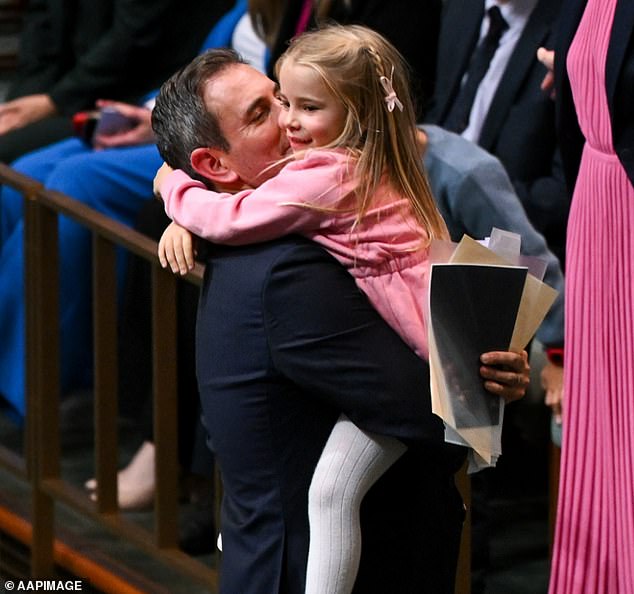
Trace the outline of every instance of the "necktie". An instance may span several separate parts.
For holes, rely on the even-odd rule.
[[[470,113],[477,90],[489,67],[491,61],[498,47],[501,36],[508,26],[497,6],[493,6],[488,11],[489,27],[485,37],[476,49],[470,63],[465,80],[444,123],[445,128],[460,134],[465,130],[469,122]]]

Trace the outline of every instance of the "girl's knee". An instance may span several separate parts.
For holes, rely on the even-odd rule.
[[[350,483],[347,477],[343,477],[339,472],[332,472],[316,473],[311,483],[308,495],[309,501],[309,505],[326,513],[329,509],[336,510],[340,510],[343,501],[349,497],[349,491]]]

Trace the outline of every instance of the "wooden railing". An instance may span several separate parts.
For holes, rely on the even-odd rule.
[[[0,184],[13,187],[24,196],[26,333],[27,349],[27,412],[23,456],[0,445],[0,464],[31,485],[32,497],[31,519],[33,527],[31,549],[31,572],[34,577],[52,576],[54,572],[55,502],[61,502],[103,526],[116,535],[132,541],[167,564],[203,582],[214,593],[217,588],[217,571],[178,550],[178,497],[176,349],[176,277],[159,266],[155,241],[60,193],[47,190],[39,184],[0,163]],[[117,245],[145,259],[151,263],[154,440],[156,451],[155,523],[153,531],[148,531],[119,513],[117,502],[117,415],[117,288],[115,268]],[[64,480],[60,472],[59,387],[59,273],[57,223],[58,215],[67,216],[90,230],[93,236],[93,273],[95,475],[97,479],[97,502],[91,501],[85,492]],[[203,268],[197,265],[184,279],[201,285]]]

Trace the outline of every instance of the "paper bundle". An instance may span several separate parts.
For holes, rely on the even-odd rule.
[[[501,434],[505,402],[485,390],[479,371],[481,354],[490,351],[520,351],[526,347],[557,296],[557,291],[540,281],[546,265],[540,260],[519,256],[519,236],[494,229],[487,247],[465,235],[460,244],[438,244],[433,247],[430,292],[429,353],[432,402],[432,411],[444,420],[446,441],[470,447],[469,473],[495,464],[501,452]]]

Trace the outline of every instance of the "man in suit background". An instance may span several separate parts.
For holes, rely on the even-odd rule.
[[[452,593],[463,510],[452,478],[465,453],[443,442],[442,422],[431,414],[428,369],[371,308],[349,274],[328,254],[304,239],[289,238],[240,248],[214,246],[201,295],[197,325],[197,370],[203,413],[225,486],[222,518],[223,554],[221,593],[262,594],[303,592],[308,544],[307,493],[314,466],[336,417],[342,411],[361,428],[398,437],[410,445],[409,451],[379,482],[364,501],[364,549],[355,592]],[[242,63],[229,50],[217,50],[196,59],[179,80],[181,97],[159,96],[153,118],[162,153],[173,166],[181,166],[225,192],[260,184],[277,171],[269,166],[288,151],[287,139],[277,125],[279,107],[273,81]],[[494,353],[489,363],[508,365],[506,370],[485,365],[481,371],[490,390],[510,399],[521,397],[527,370],[522,354]],[[181,124],[185,113],[192,124],[185,129]],[[188,91],[202,88],[200,97]]]
[[[546,238],[550,248],[564,265],[565,227],[568,209],[568,199],[558,154],[554,123],[554,105],[549,96],[539,88],[546,71],[536,58],[536,50],[551,38],[560,7],[560,0],[482,0],[465,3],[458,0],[447,0],[443,12],[439,42],[436,88],[428,121],[457,132],[499,158],[505,167],[532,223]],[[505,23],[496,49],[485,73],[478,84],[465,120],[456,124],[454,110],[462,86],[467,84],[470,60],[487,34],[491,19],[488,10],[498,8]]]
[[[388,3],[383,0],[316,0],[308,27],[313,28],[319,23],[333,21],[342,24],[362,24],[380,33],[396,47],[410,65],[411,89],[419,116],[424,116],[433,91],[436,75],[436,56],[442,6],[442,0],[396,0]],[[299,2],[285,2],[283,15],[279,27],[271,41],[271,55],[267,70],[269,76],[275,80],[274,66],[277,60],[287,48],[289,40],[296,34],[296,27],[305,3]],[[255,14],[262,12],[273,12],[280,4],[266,0],[250,3],[250,9],[256,4]]]
[[[569,202],[556,137],[554,104],[549,95],[540,89],[546,71],[536,58],[537,49],[552,39],[560,9],[561,0],[481,0],[466,3],[459,0],[447,0],[443,9],[438,55],[437,82],[429,121],[449,129],[478,144],[502,162],[533,226],[544,235],[549,247],[559,258],[563,269],[565,254],[565,233]],[[474,594],[481,591],[488,562],[489,504],[493,479],[491,471],[474,476],[474,538],[478,545],[474,546]],[[514,426],[515,433],[527,436],[527,440],[509,440],[507,430],[504,445],[506,453],[499,461],[502,470],[511,453],[525,449],[527,443],[545,459],[548,436],[548,418],[526,402],[521,416],[510,411],[505,424]],[[560,395],[563,387],[563,369],[561,365],[563,344],[561,340],[544,345],[550,360],[542,371],[542,384],[554,395]],[[535,465],[538,456],[527,459]]]

